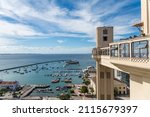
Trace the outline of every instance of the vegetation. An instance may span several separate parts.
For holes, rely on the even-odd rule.
[[[114,97],[116,97],[118,93],[118,90],[115,86],[114,91]]]
[[[0,96],[1,96],[10,90],[11,89],[6,88],[2,88],[1,90],[0,88]]]
[[[82,86],[81,89],[81,93],[84,93],[85,96],[85,92],[86,93],[90,92],[88,91],[88,87],[86,86]]]
[[[94,90],[94,89],[95,88],[91,87],[89,88],[91,93],[92,93],[92,97],[93,96]]]
[[[70,93],[74,93],[74,89],[70,89]]]
[[[90,84],[90,80],[88,79],[87,79],[83,81],[84,84],[88,86]]]
[[[69,95],[71,94],[66,94],[62,93],[59,97],[59,99],[64,100],[69,100],[71,96]]]
[[[87,79],[89,77],[89,73],[85,73],[83,77],[83,79]]]

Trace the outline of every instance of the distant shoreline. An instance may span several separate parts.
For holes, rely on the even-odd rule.
[[[61,54],[57,53],[56,54],[54,53],[49,53],[51,54],[45,53],[0,53],[0,55],[82,55],[86,54],[84,55],[91,54],[93,53],[59,53]]]

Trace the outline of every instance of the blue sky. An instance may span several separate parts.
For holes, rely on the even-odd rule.
[[[116,40],[130,36],[138,33],[137,29],[130,26],[135,22],[140,22],[140,0],[0,0],[0,53],[42,53],[46,54],[71,53],[91,53],[92,48],[94,48],[96,44],[95,43],[96,34],[95,33],[96,27],[101,26],[114,26],[114,39]]]

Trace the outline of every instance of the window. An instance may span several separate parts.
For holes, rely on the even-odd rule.
[[[119,50],[120,48],[120,57],[129,57],[130,56],[129,45],[130,44],[126,43],[124,44],[120,44],[119,48],[120,46]]]
[[[106,29],[104,29],[103,32],[103,34],[108,34],[108,30]]]
[[[117,76],[120,77],[121,75],[121,71],[118,71],[117,69]]]
[[[103,94],[101,94],[101,100],[104,100],[105,99]]]
[[[108,73],[107,71],[106,75],[107,79],[110,79],[111,76],[109,71]]]
[[[103,79],[104,79],[104,72],[100,72],[100,78]]]
[[[118,57],[118,45],[112,45],[110,46],[111,52],[111,56],[114,57]]]
[[[148,41],[139,41],[137,42],[133,42],[132,45],[132,57],[139,58],[148,58],[149,54],[148,56]]]
[[[108,37],[107,36],[103,36],[103,41],[107,41],[108,39]]]
[[[109,49],[104,49],[99,51],[102,51],[100,52],[102,56],[103,55],[109,55]]]

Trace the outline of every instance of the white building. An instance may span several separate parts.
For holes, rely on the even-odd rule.
[[[15,81],[4,81],[0,80],[0,88],[10,88],[12,90],[16,90],[17,87],[19,87],[19,82]]]

